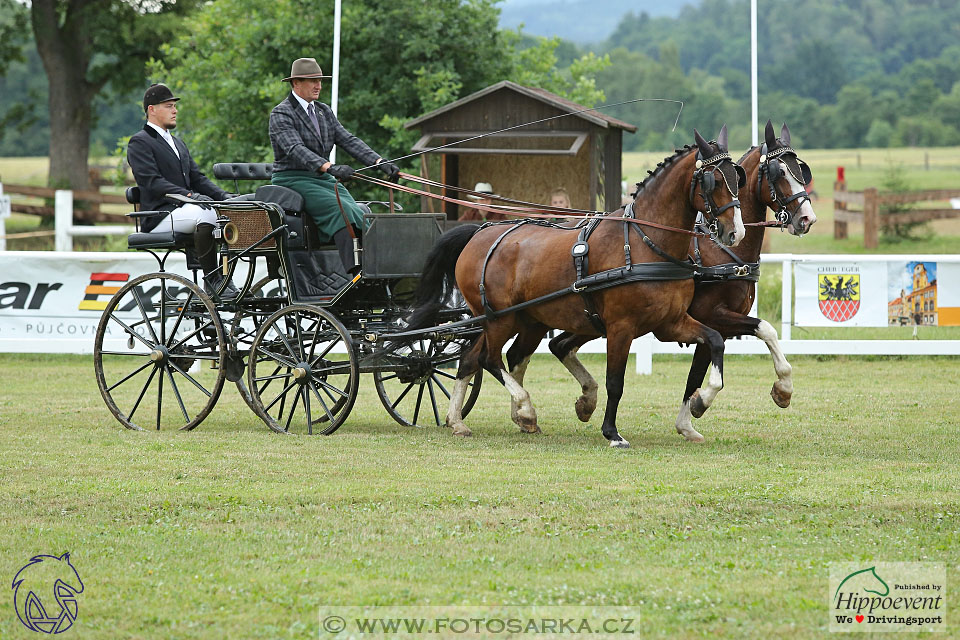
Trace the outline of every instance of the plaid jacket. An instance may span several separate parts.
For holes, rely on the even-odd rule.
[[[273,171],[296,170],[316,172],[327,160],[331,149],[335,145],[366,165],[373,165],[380,156],[362,141],[344,128],[328,105],[315,101],[321,135],[317,135],[316,130],[306,113],[292,93],[272,110],[269,120],[269,135],[274,153]]]

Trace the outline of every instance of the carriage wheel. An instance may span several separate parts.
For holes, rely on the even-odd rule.
[[[400,367],[393,371],[374,371],[374,380],[378,395],[387,412],[400,424],[406,426],[446,426],[446,407],[449,402],[456,373],[460,354],[471,346],[472,342],[461,339],[439,339],[423,338],[390,354],[400,362]],[[470,381],[461,414],[466,417],[476,402],[482,384],[482,370],[479,370]]]
[[[271,429],[280,433],[319,434],[328,435],[336,431],[350,413],[358,392],[359,373],[356,355],[350,335],[337,318],[324,309],[308,305],[290,305],[276,312],[264,321],[254,341],[249,360],[247,386],[256,411]]]
[[[271,282],[277,281],[277,286],[280,296],[286,297],[286,281],[282,278],[276,278],[269,276],[265,276],[251,286],[251,289],[248,295],[259,293],[265,294]],[[252,344],[253,338],[262,325],[262,321],[267,314],[249,313],[253,321],[254,325],[253,332],[247,336],[243,336],[237,339],[238,345],[248,351],[251,344]],[[235,383],[238,393],[250,409],[259,415],[259,412],[247,387],[247,376],[241,376]]]
[[[125,427],[136,430],[177,428],[183,430],[193,429],[208,415],[216,403],[224,383],[225,337],[218,313],[211,299],[192,282],[178,275],[169,273],[154,273],[138,277],[124,285],[107,304],[99,323],[94,344],[94,364],[98,387],[109,409]]]

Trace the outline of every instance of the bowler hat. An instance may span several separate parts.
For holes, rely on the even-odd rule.
[[[155,105],[170,101],[179,101],[180,97],[175,97],[167,85],[160,83],[154,83],[146,91],[143,98],[143,105],[145,113],[148,106]]]
[[[297,78],[330,78],[333,76],[327,75],[323,75],[321,68],[314,58],[299,58],[292,63],[290,75],[282,81],[291,81]]]

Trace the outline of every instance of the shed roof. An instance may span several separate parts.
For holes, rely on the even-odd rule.
[[[456,109],[470,102],[477,100],[501,89],[508,89],[520,94],[539,101],[565,112],[572,114],[602,128],[618,128],[632,133],[636,131],[638,127],[583,106],[543,89],[524,86],[510,81],[502,81],[483,89],[405,123],[405,128],[409,129],[417,126],[440,115]]]

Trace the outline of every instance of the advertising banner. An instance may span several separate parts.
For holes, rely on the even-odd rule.
[[[886,262],[802,262],[795,265],[796,308],[795,325],[803,326],[887,326],[886,298],[888,273]]]
[[[141,275],[158,271],[158,262],[147,253],[61,252],[0,252],[0,352],[92,354],[96,330],[103,310],[112,296],[126,283]],[[192,279],[182,254],[176,253],[170,256],[165,265],[167,271]],[[137,309],[119,309],[118,314],[136,317]],[[234,279],[245,275],[245,265],[241,264]],[[146,290],[141,293],[148,298],[157,293]],[[110,336],[121,341],[125,336]]]

